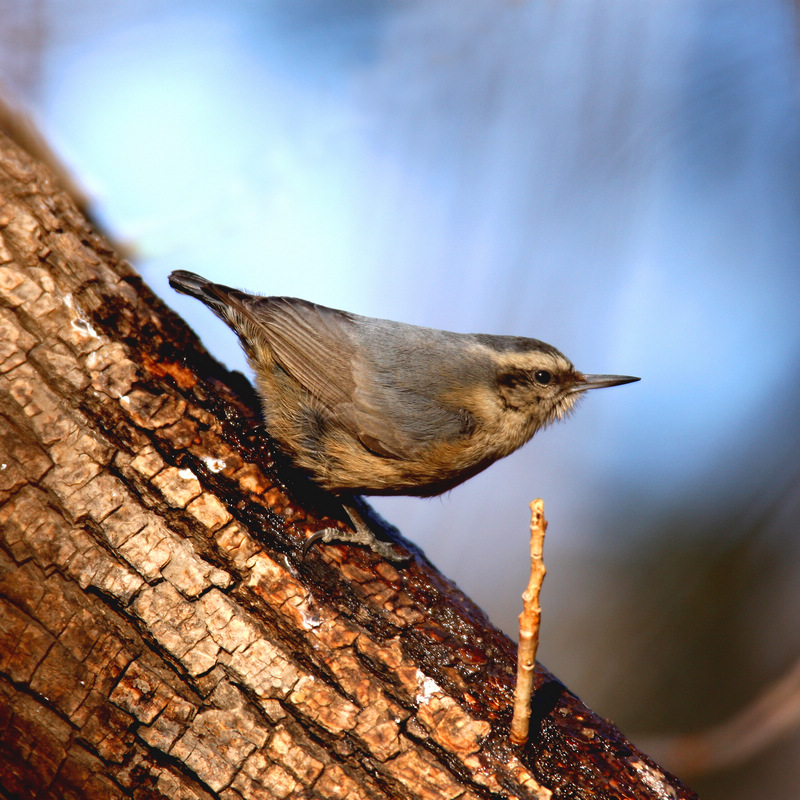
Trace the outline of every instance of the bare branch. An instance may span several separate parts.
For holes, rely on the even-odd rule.
[[[528,585],[522,596],[523,600],[523,610],[519,617],[519,641],[517,661],[517,677],[510,737],[513,744],[521,745],[527,741],[529,730],[531,694],[538,642],[541,613],[539,598],[541,588],[546,572],[543,557],[543,547],[547,524],[544,514],[544,504],[540,498],[530,503],[531,513],[530,533],[531,571]]]

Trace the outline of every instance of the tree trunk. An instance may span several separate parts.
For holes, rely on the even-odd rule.
[[[589,710],[543,669],[538,670],[530,742],[519,749],[508,744],[516,649],[472,603],[406,543],[412,561],[399,569],[356,547],[329,545],[300,560],[302,540],[337,517],[337,504],[286,468],[271,450],[250,384],[213,361],[193,335],[87,223],[45,169],[0,135],[0,796],[11,798],[405,798],[688,798],[694,796]]]

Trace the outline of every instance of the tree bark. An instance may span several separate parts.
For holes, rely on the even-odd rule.
[[[689,798],[695,795],[628,743],[611,724],[597,717],[542,668],[537,670],[530,741],[521,749],[508,744],[516,648],[472,603],[405,542],[411,561],[399,569],[358,548],[333,545],[317,549],[303,562],[298,553],[308,532],[336,522],[337,504],[290,471],[271,449],[250,384],[213,361],[194,336],[87,223],[47,171],[0,134],[0,796],[11,798],[421,798]]]

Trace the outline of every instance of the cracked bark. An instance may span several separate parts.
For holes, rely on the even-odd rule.
[[[530,742],[522,749],[508,745],[516,649],[475,606],[418,553],[400,570],[361,549],[328,545],[300,563],[299,548],[308,532],[333,523],[337,506],[288,471],[271,452],[251,388],[241,376],[224,370],[91,227],[41,165],[0,137],[0,796],[50,798],[447,798],[689,798],[695,796],[624,739],[611,724],[597,717],[542,668],[537,670]]]

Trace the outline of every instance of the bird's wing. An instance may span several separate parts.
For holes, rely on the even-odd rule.
[[[414,366],[380,366],[387,352],[405,345],[401,334],[395,342],[391,331],[413,327],[390,323],[381,324],[380,340],[363,328],[374,321],[293,298],[260,298],[239,296],[241,305],[266,338],[278,363],[320,403],[330,420],[358,439],[372,452],[390,458],[408,458],[430,444],[434,438],[440,439],[463,432],[464,416],[439,404],[433,397],[411,389],[403,371]]]
[[[357,355],[353,340],[346,329],[353,324],[350,314],[293,298],[268,297],[263,298],[247,297],[241,303],[250,313],[250,317],[267,341],[279,365],[328,410],[332,412],[351,398],[353,393],[352,362]]]

